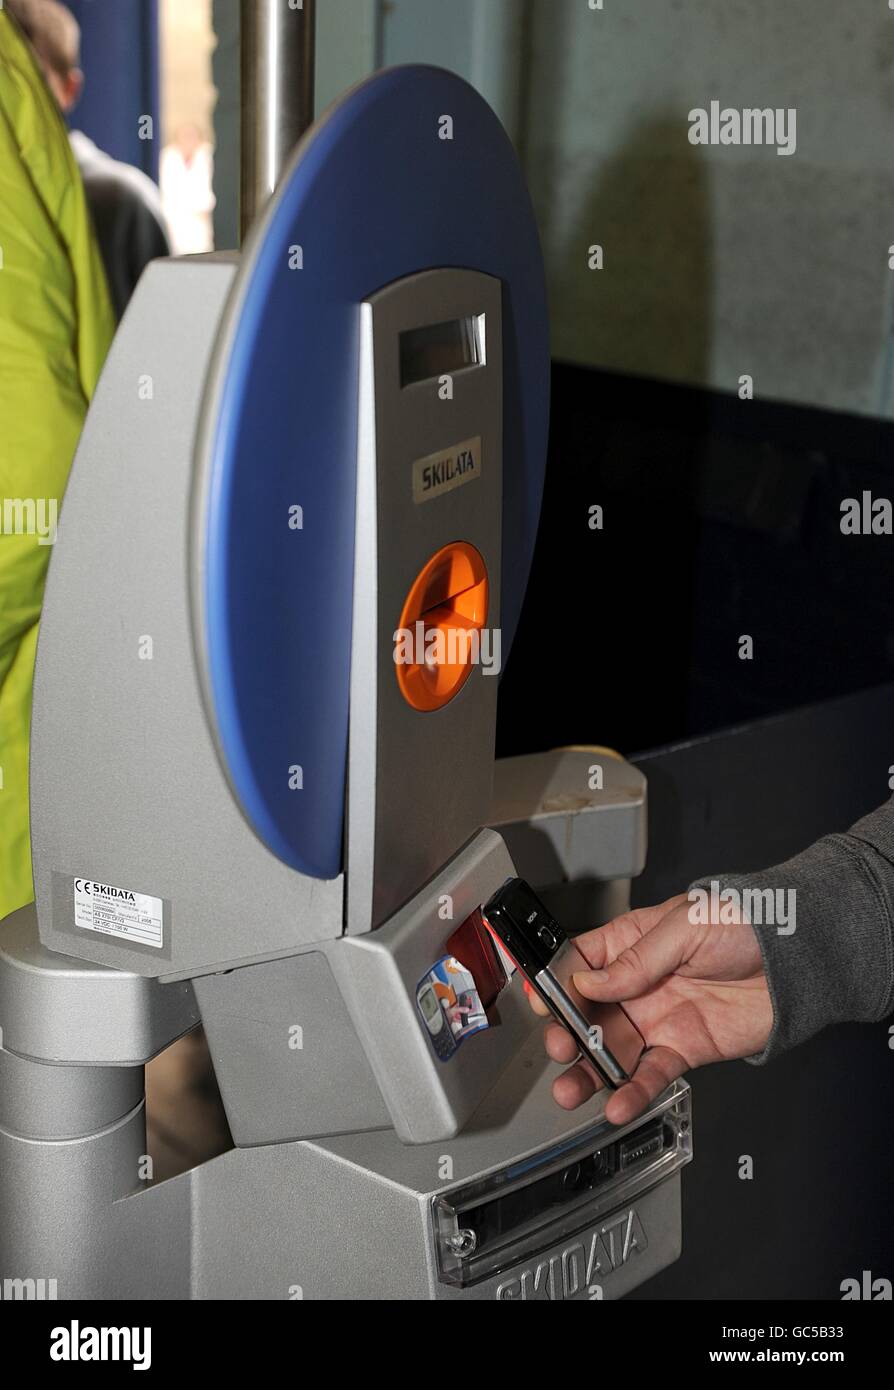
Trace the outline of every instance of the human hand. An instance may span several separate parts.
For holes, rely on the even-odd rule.
[[[708,1063],[745,1057],[763,1050],[773,1025],[773,1011],[759,945],[753,927],[746,921],[720,924],[713,906],[709,922],[692,921],[690,898],[684,893],[659,905],[630,911],[602,927],[575,938],[574,943],[591,968],[575,974],[574,985],[583,997],[599,1002],[620,1001],[647,1044],[631,1081],[617,1090],[605,1105],[606,1118],[616,1126],[635,1120],[668,1085],[687,1070]],[[546,1027],[546,1049],[553,1061],[573,1064],[553,1084],[553,1096],[561,1107],[573,1110],[592,1096],[598,1085],[590,1069],[577,1060],[579,1050],[570,1033],[556,1022]],[[529,999],[536,1013],[547,1016],[550,1012],[529,986]]]

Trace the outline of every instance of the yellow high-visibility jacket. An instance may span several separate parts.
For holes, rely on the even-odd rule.
[[[59,514],[68,474],[87,408],[115,328],[111,302],[80,179],[62,119],[28,45],[7,12],[0,10],[0,919],[33,899],[28,806],[28,755],[33,672],[38,622],[54,532],[53,517]]]

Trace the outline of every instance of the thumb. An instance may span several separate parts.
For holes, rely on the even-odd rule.
[[[689,930],[688,915],[684,912],[671,912],[664,921],[625,949],[605,969],[577,972],[574,977],[574,985],[585,998],[601,1002],[622,1001],[636,998],[648,992],[652,987],[677,970],[686,958]]]

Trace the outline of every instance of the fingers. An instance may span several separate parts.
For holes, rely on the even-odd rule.
[[[655,928],[627,947],[603,969],[577,972],[574,977],[574,985],[585,998],[599,1002],[622,1001],[638,998],[649,991],[652,987],[679,968],[685,958],[691,935],[688,919],[685,913],[673,912]]]
[[[536,1015],[543,1017],[548,1017],[552,1013],[528,980],[523,978],[523,985],[529,1004]]]
[[[630,1082],[617,1090],[608,1100],[605,1107],[605,1116],[612,1124],[620,1126],[635,1119],[676,1079],[686,1071],[686,1063],[678,1053],[667,1047],[655,1047],[644,1053]]]
[[[684,893],[657,905],[629,910],[600,927],[575,937],[574,944],[594,970],[603,968],[626,948],[653,931],[668,914],[688,899]]]
[[[580,1048],[577,1042],[566,1028],[558,1024],[552,1024],[547,1026],[544,1032],[545,1048],[548,1056],[554,1061],[564,1065],[568,1065],[576,1060],[580,1053]]]
[[[685,1060],[672,1049],[663,1046],[653,1048],[644,1053],[631,1081],[610,1095],[605,1106],[605,1115],[611,1124],[619,1126],[629,1123],[641,1115],[664,1090],[688,1068]],[[592,1068],[580,1059],[552,1083],[554,1100],[564,1109],[574,1109],[588,1101],[602,1087]],[[550,1025],[545,1031],[547,1052],[551,1059],[563,1065],[574,1062],[578,1055],[577,1044],[567,1031],[559,1025]]]
[[[584,933],[574,939],[574,945],[594,971],[598,972],[654,932],[655,928],[676,908],[688,901],[686,895],[679,895],[658,905],[633,910],[590,932]],[[549,1016],[550,1011],[528,981],[523,980],[524,988],[533,1011],[541,1017]],[[621,996],[600,993],[586,996],[606,1000]]]
[[[580,1106],[593,1096],[597,1088],[596,1080],[583,1063],[578,1063],[556,1079],[552,1088],[553,1098],[560,1107],[567,1110],[572,1110]]]
[[[593,1068],[580,1058],[579,1046],[568,1030],[558,1024],[550,1024],[545,1030],[545,1045],[548,1056],[554,1061],[566,1066],[570,1063],[576,1063],[554,1081],[552,1089],[554,1099],[564,1109],[575,1109],[593,1096],[602,1087]]]

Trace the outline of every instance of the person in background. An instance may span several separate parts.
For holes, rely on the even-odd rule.
[[[193,124],[179,127],[174,143],[163,148],[160,163],[160,182],[162,203],[170,231],[175,254],[180,255],[207,253],[213,249],[212,213],[216,202],[212,189],[213,175],[213,157],[210,144],[202,139],[200,132]]]
[[[171,253],[158,187],[141,171],[106,154],[82,132],[75,129],[70,132],[71,145],[82,177],[99,244],[116,315],[119,321],[147,262]],[[47,83],[62,113],[68,117],[77,105],[85,81],[80,66],[80,28],[72,12],[58,0],[7,0],[7,5],[31,43]]]
[[[87,408],[114,332],[114,314],[84,192],[65,127],[30,48],[5,5],[0,11],[0,464],[0,919],[33,900],[29,831],[28,766],[33,668],[46,573],[56,530],[56,519]]]

